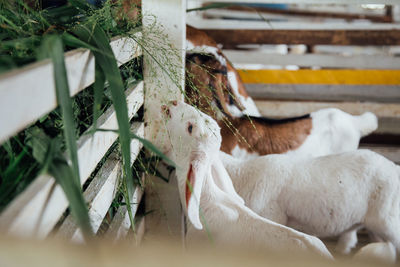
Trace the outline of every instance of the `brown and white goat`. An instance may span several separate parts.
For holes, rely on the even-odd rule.
[[[374,131],[377,127],[377,119],[374,114],[367,112],[359,116],[353,116],[340,110],[332,108],[324,109],[303,116],[278,120],[248,115],[244,114],[249,107],[244,108],[242,103],[233,93],[232,86],[237,86],[229,82],[227,66],[212,54],[194,54],[187,54],[186,69],[186,101],[216,119],[221,127],[222,143],[221,150],[234,156],[242,158],[268,154],[285,153],[310,157],[326,155],[350,151],[357,149],[360,138]],[[243,114],[237,117],[239,111]]]
[[[204,32],[188,25],[187,24],[186,33],[186,50],[187,58],[186,62],[187,72],[192,74],[192,76],[203,76],[205,72],[212,76],[218,73],[224,76],[219,86],[224,88],[225,95],[218,94],[216,98],[208,100],[212,101],[221,102],[219,107],[223,107],[223,112],[235,117],[239,117],[244,114],[254,116],[261,116],[253,100],[248,94],[238,73],[219,48],[216,42]],[[214,84],[220,79],[217,75]],[[200,87],[201,91],[205,89],[204,87]],[[205,71],[200,68],[199,67],[205,68]],[[191,89],[187,85],[186,89]],[[211,76],[210,80],[214,80]],[[194,68],[196,71],[192,72]],[[208,114],[213,116],[213,114]]]

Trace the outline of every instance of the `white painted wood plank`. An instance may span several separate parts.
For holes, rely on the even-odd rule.
[[[89,205],[89,215],[93,232],[96,234],[118,190],[120,182],[119,178],[121,174],[121,161],[117,151],[112,153],[88,187],[84,193],[85,200]],[[67,239],[71,239],[74,241],[83,241],[83,236],[81,231],[76,224],[71,214],[64,221],[60,228],[58,234]],[[136,139],[132,139],[131,144],[131,157],[132,163],[135,161],[143,145]],[[144,123],[134,123],[131,131],[137,135],[143,137],[144,135]]]
[[[113,144],[117,137],[117,133],[107,132],[96,132],[93,136],[89,135],[83,135],[78,141],[78,147],[81,148],[78,152],[80,168],[80,177],[88,177],[96,165],[101,159],[110,146]],[[128,114],[129,118],[133,117],[142,105],[144,100],[143,82],[140,82],[136,85],[134,85],[128,89],[126,93],[127,97]],[[99,128],[106,129],[118,129],[118,124],[116,115],[113,108],[111,108],[105,112],[104,120],[99,119],[98,122]],[[88,166],[94,166],[91,168]]]
[[[330,108],[332,107],[337,108],[354,115],[358,115],[368,111],[372,112],[377,115],[379,122],[378,121],[379,128],[373,133],[386,134],[400,134],[400,104],[382,103],[372,103],[364,102],[366,103],[352,102],[319,102],[297,101],[268,101],[256,100],[255,102],[262,116],[280,118],[298,116],[313,112],[325,108]]]
[[[281,66],[294,65],[302,67],[313,67],[317,66],[327,68],[343,68],[366,69],[400,69],[400,58],[392,56],[382,55],[356,55],[350,56],[315,54],[305,54],[301,55],[295,54],[289,54],[285,55],[265,53],[261,51],[248,51],[224,50],[223,52],[236,68],[245,68],[246,64],[259,65],[260,69],[266,66]]]
[[[106,161],[92,181],[87,189],[84,193],[84,197],[89,206],[89,214],[91,226],[94,233],[97,233],[98,228],[110,206],[106,203],[111,203],[118,188],[118,183],[120,174],[121,166],[120,162],[118,160],[118,155],[114,152]],[[64,239],[72,239],[75,241],[83,241],[80,230],[78,235],[78,228],[71,214],[67,216],[58,230],[56,235]],[[98,197],[102,197],[104,199],[98,199]],[[100,208],[100,212],[96,212]]]
[[[146,196],[146,218],[146,240],[150,242],[162,239],[169,239],[177,242],[182,241],[184,235],[183,218],[183,214],[181,210],[181,204],[179,196],[177,181],[175,174],[172,174],[168,183],[160,179],[159,177],[151,176],[150,175],[146,177],[145,192]],[[164,175],[166,173],[161,171]]]
[[[400,103],[400,86],[364,85],[315,85],[293,84],[245,84],[247,92],[252,98],[260,100],[262,99],[267,100],[300,100],[327,101],[331,102],[336,101],[354,102],[363,101],[383,103]]]
[[[135,238],[136,245],[139,246],[144,238],[145,233],[146,229],[145,220],[146,222],[146,217],[142,217],[144,218],[141,218],[137,225],[136,229]]]
[[[275,14],[271,13],[261,12],[257,12],[241,11],[221,9],[211,9],[203,12],[203,16],[208,19],[216,19],[220,18],[227,19],[253,20],[281,20],[300,21],[304,22],[307,21],[311,21],[315,18],[311,17],[303,16],[295,15],[297,16],[289,15]],[[341,19],[335,19],[338,20],[343,20]]]
[[[390,23],[372,23],[367,21],[347,22],[323,22],[319,23],[315,22],[293,22],[257,21],[230,20],[216,19],[205,19],[193,17],[188,17],[187,23],[190,25],[200,29],[238,29],[281,30],[396,30],[400,29],[400,24]]]
[[[125,238],[131,226],[131,224],[128,212],[126,206],[122,206],[118,208],[118,209],[112,221],[106,234],[106,240],[116,241]],[[132,205],[131,203],[131,208],[133,216],[135,216],[143,195],[143,191],[141,187],[137,186],[134,191],[131,197]]]
[[[57,105],[53,72],[53,66],[50,60],[44,60],[10,72],[0,75],[0,144],[41,117],[54,109]],[[76,49],[65,54],[65,60],[71,97],[94,82],[94,58],[88,49]],[[114,39],[110,44],[120,65],[142,54],[141,49],[133,40],[126,37]],[[138,39],[141,35],[141,32],[134,34]]]
[[[354,4],[398,4],[398,0],[252,0],[248,1],[242,0],[205,0],[202,2],[218,2],[225,3],[223,2],[234,3],[242,3],[249,2],[247,3],[269,4],[281,3],[286,4],[320,4],[318,5],[331,4],[343,5]]]
[[[55,180],[47,175],[41,175],[22,193],[10,204],[0,216],[0,228],[7,231],[12,234],[20,236],[26,236],[44,238],[53,228],[68,205],[67,201],[61,187],[55,184]],[[95,168],[97,164],[117,138],[117,134],[110,132],[97,132],[92,135],[83,135],[78,141],[78,156],[80,168],[81,184],[84,184],[90,174]],[[141,82],[127,90],[128,115],[131,119],[143,102],[143,83]],[[110,107],[98,120],[99,128],[110,129],[117,129],[118,125],[113,107]],[[54,191],[50,192],[53,187]]]
[[[379,126],[377,130],[373,133],[384,134],[389,134],[396,135],[400,135],[400,118],[386,117],[379,117],[379,123],[378,121]]]
[[[362,114],[363,112],[368,111],[375,113],[379,117],[389,117],[400,118],[400,104],[391,104],[374,103],[338,102],[318,102],[296,101],[268,101],[256,100],[255,102],[260,111],[263,116],[276,117],[286,117],[297,116],[312,112],[324,108],[333,107],[341,109],[354,115]]]
[[[162,104],[166,104],[172,100],[183,100],[184,87],[186,32],[186,0],[142,0],[143,26],[143,38],[152,43],[146,47],[149,54],[144,53],[143,71],[145,86],[145,121],[147,125],[145,128],[145,134],[146,138],[155,144],[161,151],[165,151],[165,141],[168,140],[168,136],[163,126],[163,120],[160,114]],[[168,202],[165,202],[165,213],[169,214],[169,222],[158,224],[146,217],[146,231],[152,232],[160,238],[163,235],[173,233],[174,237],[181,238],[182,228],[181,219],[180,202],[177,185],[171,185],[162,193],[168,196]],[[148,212],[152,203],[158,203],[158,199],[146,195],[146,208]],[[161,29],[162,39],[156,29]],[[159,219],[165,220],[165,216]]]

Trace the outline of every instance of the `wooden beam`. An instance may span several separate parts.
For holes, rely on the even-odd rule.
[[[274,101],[256,100],[255,103],[262,115],[267,117],[278,118],[292,117],[306,114],[325,108],[337,108],[354,115],[358,115],[368,111],[373,112],[379,119],[379,127],[376,133],[381,134],[400,134],[400,104],[392,104],[372,103],[368,102],[364,103],[352,102],[321,102],[299,101]]]
[[[246,69],[245,65],[256,65],[260,68],[267,66],[280,66],[295,65],[301,67],[314,67],[316,66],[324,68],[367,69],[400,69],[400,58],[386,55],[353,55],[349,56],[321,54],[288,54],[284,55],[280,54],[269,54],[258,51],[223,50],[223,52],[229,60],[233,63],[236,68]]]
[[[248,6],[242,5],[244,6],[230,6],[225,8],[225,10],[234,11],[240,11],[249,12],[257,14],[261,13],[285,15],[289,16],[317,18],[335,18],[349,20],[361,20],[359,19],[369,20],[375,22],[392,22],[392,17],[388,15],[381,16],[375,15],[366,14],[346,13],[314,11],[303,10],[285,9],[277,9],[264,7],[254,6]]]
[[[322,70],[316,70],[303,69],[299,70],[237,70],[244,83],[263,84],[298,84],[331,85],[383,85],[400,86],[400,70],[330,70],[326,69]]]
[[[368,102],[364,103],[350,102],[322,102],[300,101],[277,101],[255,100],[255,105],[259,108],[261,115],[269,117],[290,117],[303,115],[320,109],[332,107],[337,108],[354,115],[358,115],[368,111],[372,112],[379,117],[391,117],[399,119],[400,117],[400,104],[392,104],[372,103]]]
[[[267,4],[265,3],[272,4],[276,3],[285,4],[317,4],[321,5],[332,4],[338,4],[336,5],[342,4],[346,5],[353,4],[398,4],[398,0],[251,0],[250,3]],[[241,0],[206,0],[203,2],[210,2],[233,3],[242,3],[246,1]]]
[[[63,191],[60,186],[56,184],[54,178],[46,174],[43,174],[38,177],[20,194],[12,201],[0,215],[0,228],[5,231],[18,236],[44,238],[50,233],[68,206],[68,202]],[[94,169],[118,137],[114,132],[99,131],[92,134],[87,134],[93,129],[89,128],[80,138],[77,142],[78,146],[78,156],[80,169],[81,185],[85,183]],[[143,83],[141,82],[126,91],[129,118],[131,119],[143,103]],[[115,110],[111,106],[107,111],[100,116],[98,120],[98,128],[107,129],[118,129],[118,125]]]
[[[119,207],[106,233],[106,238],[114,242],[118,241],[125,238],[131,228],[131,223],[126,205],[124,205]],[[131,208],[133,216],[135,216],[143,195],[143,191],[141,187],[137,186],[134,191],[131,197]]]
[[[85,202],[89,204],[89,211],[88,211],[93,232],[97,233],[103,220],[111,205],[113,200],[119,189],[121,172],[122,170],[120,157],[118,151],[114,151],[107,159],[99,171],[93,179],[84,193]],[[63,222],[59,230],[58,234],[66,239],[71,239],[74,241],[83,242],[84,239],[81,230],[76,223],[71,213]],[[131,152],[131,165],[135,161],[143,145],[136,139],[132,139],[130,146]],[[137,135],[143,137],[144,133],[144,127],[143,123],[134,123],[130,130]],[[134,201],[131,202],[136,211],[138,204],[133,204]]]
[[[313,31],[336,30],[355,31],[366,30],[377,31],[400,30],[400,25],[396,23],[381,23],[359,22],[354,22],[338,21],[334,22],[330,21],[317,22],[313,21],[276,21],[265,19],[261,21],[259,20],[237,20],[231,19],[227,20],[223,19],[205,19],[193,17],[188,18],[188,24],[192,25],[203,30],[207,29],[222,30],[308,30]]]
[[[161,105],[166,104],[173,100],[183,101],[185,74],[186,20],[186,0],[142,0],[143,24],[143,34],[146,50],[143,61],[143,72],[145,87],[145,110],[144,117],[146,125],[145,130],[145,137],[163,151],[167,150],[169,137],[164,126],[164,120],[161,115]],[[182,214],[178,189],[176,183],[169,182],[166,187],[158,187],[158,194],[165,196],[164,201],[159,205],[160,198],[156,195],[149,194],[150,186],[146,186],[146,211],[150,213],[146,220],[146,232],[152,234],[159,239],[166,235],[181,241],[183,231]],[[146,176],[146,185],[152,179]],[[162,214],[157,212],[162,207]],[[152,210],[154,206],[157,210]],[[160,219],[163,223],[158,223]]]
[[[249,29],[245,30],[226,29],[222,30],[218,29],[204,29],[205,32],[218,43],[222,44],[225,49],[231,49],[241,44],[284,44],[327,45],[357,45],[361,46],[372,45],[400,45],[400,30],[396,29],[397,30],[269,30],[265,29],[259,30],[253,30]]]
[[[7,139],[28,126],[44,115],[56,108],[57,104],[52,62],[49,60],[44,60],[0,75],[0,144]],[[71,96],[76,94],[94,82],[94,57],[88,49],[78,49],[65,53],[65,61],[68,78],[69,87]],[[121,65],[142,54],[141,50],[137,43],[132,39],[127,37],[114,38],[110,43],[119,65]],[[135,38],[141,38],[141,32],[135,33]]]
[[[246,90],[252,98],[260,100],[271,100],[275,99],[290,100],[304,100],[327,101],[364,101],[386,103],[400,103],[400,84],[399,86],[353,85],[310,85],[288,84],[246,84]]]

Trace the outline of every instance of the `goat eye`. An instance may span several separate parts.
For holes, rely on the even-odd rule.
[[[188,128],[187,129],[190,135],[191,134],[192,134],[193,127],[192,123],[189,122],[188,124]]]

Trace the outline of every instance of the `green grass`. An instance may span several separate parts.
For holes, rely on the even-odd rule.
[[[119,69],[109,44],[111,36],[120,35],[129,35],[132,29],[140,24],[140,19],[134,22],[116,18],[115,11],[120,4],[108,2],[99,9],[89,6],[82,0],[70,0],[68,5],[50,10],[35,10],[28,6],[22,0],[17,0],[13,5],[1,2],[0,19],[0,73],[50,56],[54,66],[54,78],[56,82],[56,93],[59,107],[43,118],[5,143],[0,148],[0,194],[0,209],[2,209],[38,175],[43,172],[49,172],[63,189],[70,204],[70,211],[88,239],[92,235],[86,205],[83,198],[80,182],[76,138],[92,125],[96,126],[96,122],[102,111],[112,103],[116,111],[119,128],[118,132],[123,164],[123,181],[122,186],[126,202],[130,203],[129,197],[134,186],[134,182],[130,162],[130,138],[140,139],[149,149],[162,157],[165,156],[149,142],[131,134],[124,91],[126,86],[142,76],[140,59],[135,60]],[[72,99],[69,95],[69,89],[64,60],[64,52],[77,47],[89,48],[95,56],[96,68],[95,84]],[[72,164],[63,156],[65,149]],[[133,217],[130,212],[130,218],[133,223]]]
[[[130,36],[135,28],[140,26],[140,17],[137,22],[117,18],[115,11],[120,3],[107,3],[101,8],[90,7],[80,0],[70,1],[68,5],[50,10],[35,10],[27,6],[21,0],[17,0],[12,7],[4,3],[0,11],[0,73],[47,57],[51,58],[55,67],[54,76],[56,81],[57,99],[60,106],[49,114],[40,119],[33,125],[0,146],[0,211],[36,177],[43,172],[47,172],[54,176],[65,192],[70,204],[70,211],[82,229],[86,237],[90,238],[91,232],[87,210],[82,194],[78,169],[76,139],[92,125],[97,130],[97,120],[102,112],[113,104],[117,114],[119,129],[118,133],[123,165],[121,192],[126,203],[131,203],[130,196],[135,185],[141,184],[138,178],[142,172],[153,174],[167,181],[170,177],[163,177],[157,170],[157,165],[161,159],[174,166],[173,162],[168,159],[149,142],[131,133],[124,92],[125,88],[133,82],[142,79],[142,58],[135,59],[118,68],[109,44],[110,38],[117,35]],[[86,48],[91,50],[95,57],[95,83],[73,98],[69,98],[69,87],[66,77],[63,53],[74,48]],[[180,78],[175,66],[170,63],[170,58],[178,56],[178,52],[165,43],[166,38],[161,29],[153,28],[146,38],[136,39],[142,49],[152,57],[178,87]],[[141,155],[133,167],[130,166],[130,140],[135,137],[155,156]],[[132,227],[134,227],[134,218],[128,208]],[[66,150],[71,163],[70,165],[64,156]],[[152,51],[158,51],[158,57],[151,55]]]

